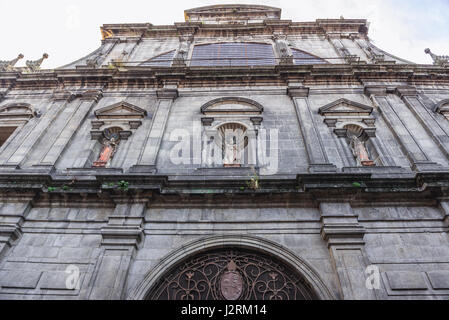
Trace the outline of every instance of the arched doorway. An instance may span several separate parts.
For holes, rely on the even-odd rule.
[[[266,254],[246,249],[229,249],[217,249],[204,252],[194,256],[182,262],[164,275],[148,294],[146,299],[151,300],[308,300],[317,299],[316,294],[304,278],[280,261]]]

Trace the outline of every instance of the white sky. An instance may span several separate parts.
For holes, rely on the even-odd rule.
[[[17,65],[24,65],[25,60],[37,60],[45,52],[51,56],[43,63],[42,68],[54,68],[67,64],[84,56],[98,48],[101,43],[100,26],[109,23],[144,23],[149,22],[155,25],[167,25],[184,21],[183,10],[206,5],[235,3],[250,4],[262,4],[282,8],[282,18],[299,22],[310,21],[321,18],[338,18],[342,15],[346,18],[366,18],[370,23],[369,35],[375,45],[392,54],[417,63],[433,63],[430,57],[423,52],[428,46],[437,55],[449,55],[449,0],[284,0],[232,1],[164,0],[160,1],[142,0],[33,0],[0,0],[0,60],[11,60],[21,53],[26,56]]]

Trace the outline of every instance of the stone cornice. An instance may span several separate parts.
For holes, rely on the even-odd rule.
[[[115,39],[138,38],[142,36],[144,38],[151,38],[164,36],[169,37],[177,37],[181,34],[187,33],[197,36],[209,36],[218,35],[222,36],[228,32],[234,35],[237,33],[240,35],[271,34],[277,30],[281,30],[288,35],[297,35],[312,34],[325,35],[330,33],[334,35],[341,34],[344,36],[355,36],[366,37],[368,30],[367,21],[364,19],[319,19],[314,22],[293,22],[290,20],[277,20],[269,19],[259,23],[251,23],[242,25],[238,24],[203,24],[199,22],[182,22],[171,25],[163,25],[155,26],[148,23],[126,24],[106,24],[101,27],[102,32],[106,39]]]
[[[382,65],[378,64],[374,65],[362,64],[356,65],[328,64],[326,65],[270,66],[258,67],[184,67],[180,68],[164,67],[155,68],[147,67],[127,67],[120,69],[101,68],[97,69],[44,70],[35,74],[22,74],[0,73],[0,92],[2,92],[2,85],[6,85],[3,92],[13,89],[23,90],[28,89],[56,89],[62,87],[78,86],[82,84],[89,88],[126,88],[130,86],[134,88],[161,88],[160,84],[166,81],[176,81],[183,87],[195,86],[196,82],[208,82],[212,84],[221,81],[227,81],[233,85],[246,84],[250,82],[254,85],[264,85],[264,83],[276,83],[280,85],[285,85],[292,79],[309,86],[322,83],[345,84],[353,84],[396,82],[403,83],[401,91],[405,92],[404,86],[422,85],[449,84],[449,68],[427,65],[402,65],[396,64]]]

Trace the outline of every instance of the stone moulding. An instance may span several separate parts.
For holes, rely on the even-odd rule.
[[[219,98],[208,102],[201,107],[201,112],[206,115],[213,113],[244,113],[261,114],[263,111],[263,106],[259,103],[253,100],[247,98],[235,97],[225,97],[223,98]],[[219,109],[215,107],[222,105],[228,105],[226,104],[233,105],[237,105],[240,106],[235,108],[229,109]]]

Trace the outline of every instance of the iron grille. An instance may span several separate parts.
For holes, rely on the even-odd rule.
[[[147,296],[147,300],[312,300],[317,298],[312,289],[305,279],[283,263],[266,254],[240,249],[224,249],[206,252],[190,258],[172,269],[155,284]]]

